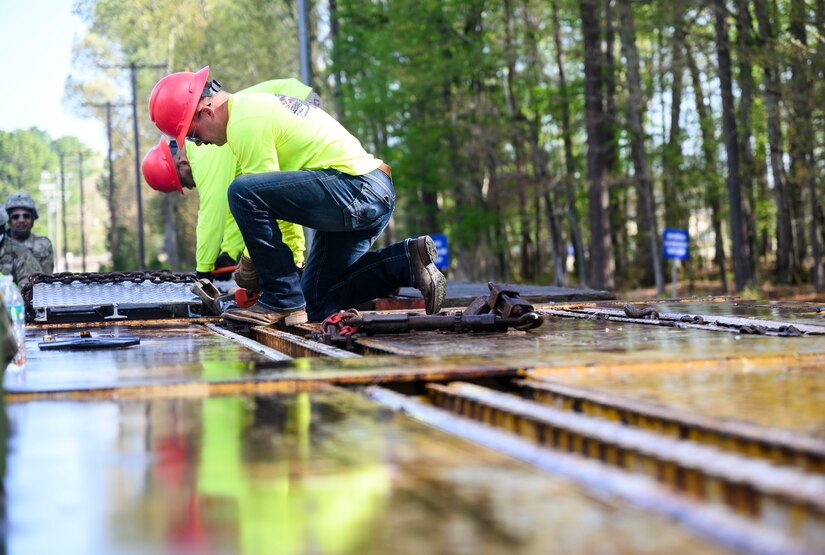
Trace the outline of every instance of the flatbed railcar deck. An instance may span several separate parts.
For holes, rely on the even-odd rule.
[[[581,299],[538,297],[530,301],[545,323],[535,330],[479,333],[440,331],[355,336],[351,350],[317,341],[317,323],[293,329],[226,329],[218,319],[195,314],[150,319],[113,317],[105,310],[96,321],[38,323],[27,328],[28,359],[24,369],[7,369],[5,383],[10,435],[6,481],[7,543],[12,553],[387,553],[615,552],[650,553],[825,553],[825,325],[816,306],[800,303],[757,303],[728,298],[635,303],[657,314],[702,315],[701,325],[681,326],[648,316],[642,323],[620,312],[626,302],[584,292]],[[37,348],[44,338],[81,336],[138,337],[140,344],[126,348],[48,351]],[[799,335],[750,334],[747,320],[802,330]],[[396,299],[391,310],[420,314]]]

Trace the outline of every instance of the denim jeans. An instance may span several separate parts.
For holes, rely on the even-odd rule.
[[[335,170],[300,170],[244,175],[235,179],[228,190],[229,207],[241,231],[257,271],[262,294],[259,304],[272,310],[293,310],[305,307],[311,320],[319,320],[335,312],[390,293],[397,288],[413,285],[412,265],[406,240],[378,250],[368,250],[388,223],[395,208],[395,192],[391,179],[378,169],[361,176],[351,176]],[[294,264],[292,252],[283,242],[276,220],[293,222],[317,230],[300,281]]]

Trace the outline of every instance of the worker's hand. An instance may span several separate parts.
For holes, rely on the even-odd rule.
[[[212,281],[214,275],[210,272],[204,272],[196,271],[196,275],[197,279],[206,279]]]
[[[215,268],[212,274],[212,279],[216,281],[227,281],[231,279],[232,273],[236,267],[236,262],[227,252],[221,252],[216,259],[215,264]]]

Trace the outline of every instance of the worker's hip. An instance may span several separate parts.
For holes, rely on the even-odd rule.
[[[321,231],[340,232],[371,229],[385,226],[395,207],[395,193],[391,179],[379,169],[361,176],[351,176],[335,170],[304,170],[288,172],[274,172],[241,176],[234,181],[229,190],[229,205],[240,226],[246,218],[257,219],[253,213],[264,210],[277,219],[293,222]]]

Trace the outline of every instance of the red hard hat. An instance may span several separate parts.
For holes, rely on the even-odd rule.
[[[150,118],[156,125],[161,132],[176,139],[179,145],[184,145],[184,141],[209,74],[209,65],[196,72],[180,72],[171,74],[161,79],[155,86],[150,96],[149,105]]]
[[[172,153],[166,139],[161,139],[158,145],[152,148],[143,159],[142,168],[143,176],[150,187],[158,191],[166,193],[178,191],[183,195],[183,190]]]

